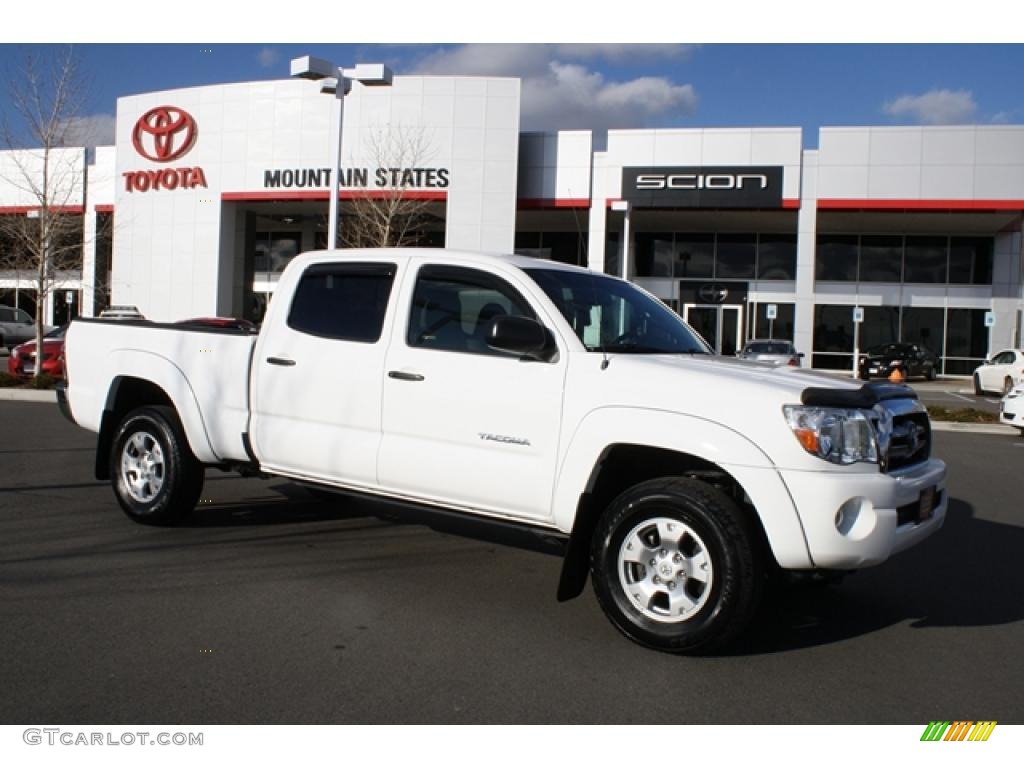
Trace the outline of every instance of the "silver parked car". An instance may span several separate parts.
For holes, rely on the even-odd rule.
[[[771,363],[777,365],[800,366],[803,353],[798,353],[792,343],[785,340],[767,340],[755,339],[747,342],[737,356],[742,359]]]
[[[5,347],[12,349],[20,344],[35,338],[34,319],[23,310],[8,306],[0,305],[0,349]]]

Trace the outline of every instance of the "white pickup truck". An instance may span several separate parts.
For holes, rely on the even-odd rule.
[[[258,336],[246,330],[132,321],[77,320],[66,339],[67,382],[58,399],[67,417],[98,434],[96,477],[110,480],[120,505],[136,522],[170,524],[191,513],[200,495],[205,468],[237,469],[529,527],[565,542],[559,600],[578,596],[590,574],[599,603],[617,629],[643,645],[673,652],[708,651],[735,639],[754,614],[768,572],[852,570],[877,564],[938,530],[947,510],[946,465],[931,456],[930,420],[911,388],[885,383],[863,384],[716,356],[676,314],[633,283],[532,258],[414,249],[310,252],[293,260],[283,274]]]

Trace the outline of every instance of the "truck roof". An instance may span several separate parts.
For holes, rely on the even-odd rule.
[[[446,263],[510,265],[524,269],[535,268],[555,269],[569,271],[590,272],[585,268],[527,256],[492,252],[437,248],[347,248],[345,249],[329,249],[306,252],[296,257],[292,262],[303,264],[332,260],[377,261],[402,262],[411,258],[435,255]]]

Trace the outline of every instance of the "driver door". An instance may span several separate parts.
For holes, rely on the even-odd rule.
[[[482,270],[421,262],[413,280],[405,280],[393,341],[387,354],[383,384],[382,441],[378,464],[379,482],[385,489],[447,505],[485,511],[504,516],[542,521],[551,520],[551,504],[561,426],[563,394],[567,365],[564,349],[552,362],[525,360],[488,348],[483,339],[495,315],[504,314],[542,318],[513,280]]]

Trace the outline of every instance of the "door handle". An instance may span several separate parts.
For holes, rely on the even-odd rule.
[[[420,374],[401,371],[388,371],[388,377],[397,380],[418,382],[423,381],[425,377]]]
[[[277,357],[267,357],[267,361],[269,364],[281,366],[293,366],[296,364],[294,360]]]

